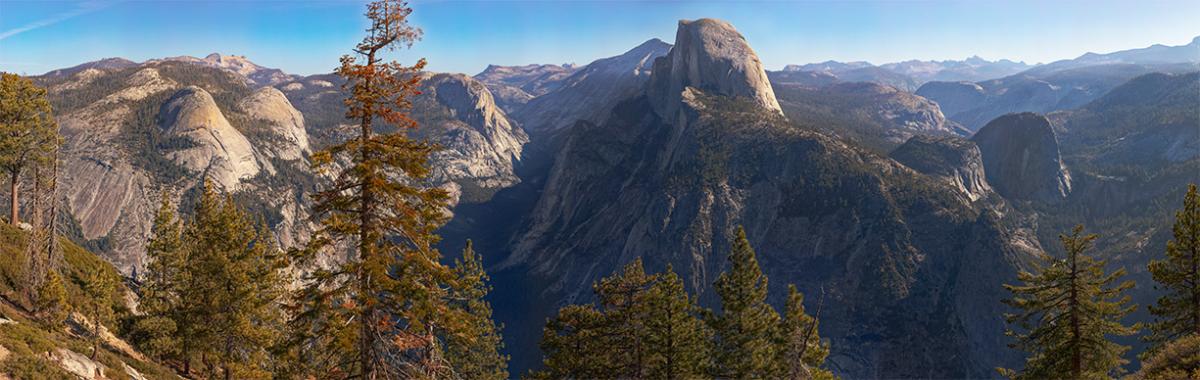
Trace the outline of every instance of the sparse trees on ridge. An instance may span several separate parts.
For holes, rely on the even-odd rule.
[[[50,104],[46,97],[46,90],[35,86],[31,80],[12,73],[0,73],[0,167],[9,175],[9,222],[16,226],[20,221],[20,189],[21,177],[31,166],[45,164],[54,159],[54,153],[61,142]]]

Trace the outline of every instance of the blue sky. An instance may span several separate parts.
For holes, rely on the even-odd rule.
[[[414,23],[423,28],[426,37],[411,50],[397,53],[395,58],[409,63],[416,55],[428,58],[432,70],[475,74],[488,64],[581,63],[620,53],[652,37],[672,43],[677,20],[705,17],[725,18],[745,35],[770,70],[789,64],[834,60],[866,60],[877,64],[908,59],[961,59],[975,54],[990,59],[1006,58],[1034,63],[1072,58],[1089,51],[1106,52],[1156,44],[1182,45],[1200,34],[1200,1],[752,1],[748,2],[678,1],[414,1]],[[259,64],[299,74],[328,73],[337,63],[337,58],[362,37],[362,1],[297,0],[289,1],[149,1],[145,0],[37,1],[0,0],[0,70],[36,74],[106,57],[121,56],[135,61],[177,55],[203,56],[213,52],[244,55]]]

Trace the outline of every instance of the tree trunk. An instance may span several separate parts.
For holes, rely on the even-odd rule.
[[[1079,252],[1073,250],[1067,254],[1071,255],[1070,260],[1070,268],[1071,272],[1070,281],[1071,286],[1068,304],[1068,312],[1071,313],[1070,321],[1072,334],[1071,340],[1072,348],[1072,356],[1071,361],[1072,367],[1072,379],[1080,379],[1082,371],[1081,342],[1081,331],[1080,322],[1078,316],[1079,309],[1077,288],[1078,286],[1077,256]]]
[[[10,183],[10,224],[16,227],[19,223],[19,171],[11,170],[10,175],[11,180]]]
[[[360,359],[363,379],[374,380],[376,376],[373,353],[374,342],[373,317],[373,308],[366,298],[374,296],[371,291],[369,275],[360,265],[359,280],[359,297],[365,301],[361,304],[360,327]],[[359,258],[362,263],[368,261],[374,252],[369,247],[373,242],[368,241],[372,227],[373,200],[372,183],[375,169],[368,167],[365,176],[362,180],[361,193],[359,236]],[[372,133],[372,111],[373,105],[369,102],[365,102],[360,123],[361,155],[361,165],[367,165],[371,158],[369,141]],[[367,55],[367,65],[373,67],[375,52],[373,48]],[[362,85],[370,91],[372,79],[368,76]]]

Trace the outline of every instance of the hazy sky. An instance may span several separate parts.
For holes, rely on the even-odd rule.
[[[672,43],[677,20],[710,17],[728,20],[744,34],[770,70],[789,64],[836,60],[865,60],[876,64],[909,59],[961,59],[975,54],[990,59],[1006,58],[1034,63],[1075,57],[1087,52],[1107,52],[1156,44],[1182,45],[1200,34],[1200,1],[760,1],[756,2],[594,1],[524,1],[414,1],[414,22],[425,30],[425,38],[410,51],[398,53],[395,58],[408,62],[417,55],[428,58],[432,70],[476,74],[488,64],[587,63],[595,59],[619,54],[653,37]],[[138,61],[176,55],[204,56],[211,52],[244,55],[259,64],[299,74],[328,73],[363,34],[362,1],[299,0],[283,1],[26,1],[0,0],[0,70],[36,74],[114,55]]]

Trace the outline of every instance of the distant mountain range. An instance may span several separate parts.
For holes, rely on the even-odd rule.
[[[913,60],[885,64],[877,66],[867,62],[859,61],[847,62],[829,61],[799,65],[792,64],[784,67],[783,73],[811,72],[829,75],[843,81],[866,81],[887,84],[908,91],[913,91],[923,83],[931,81],[976,81],[1001,77],[1017,73],[1035,67],[1021,62],[1015,62],[1008,60],[989,61],[976,56],[962,60],[929,61]]]

